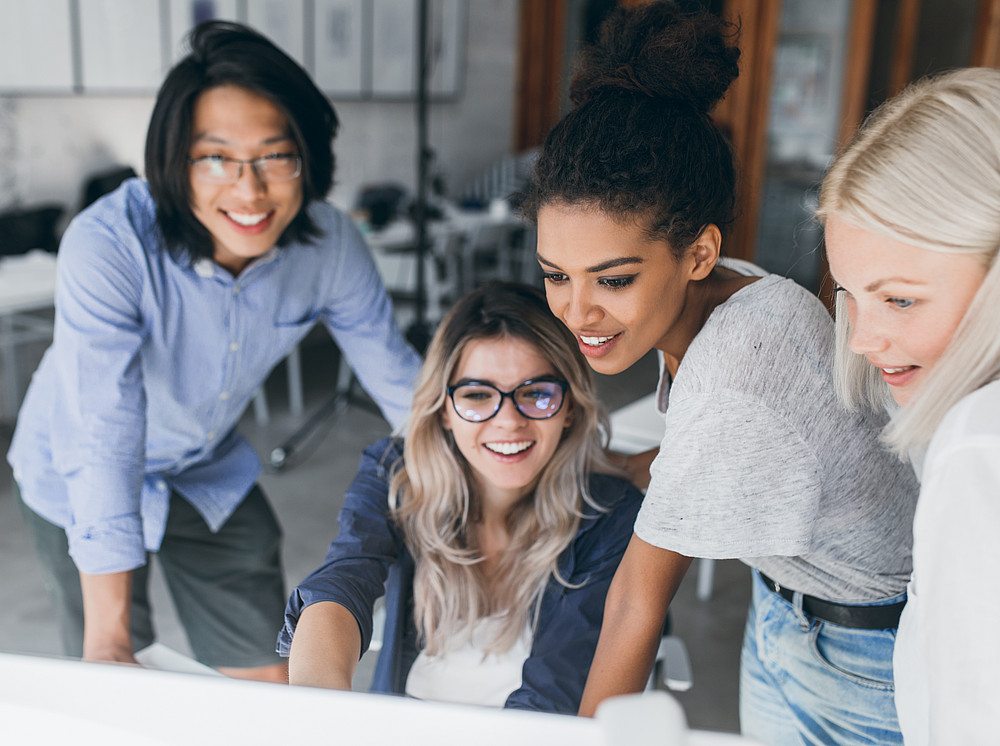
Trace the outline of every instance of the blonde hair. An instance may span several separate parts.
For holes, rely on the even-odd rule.
[[[1000,70],[971,67],[920,80],[872,113],[828,171],[822,186],[818,214],[822,222],[835,215],[864,230],[928,250],[979,257],[989,270],[942,357],[930,372],[911,404],[896,413],[883,433],[883,440],[904,459],[911,449],[927,444],[946,413],[962,398],[1000,376],[1000,337],[995,328],[1000,304],[1000,262],[996,261],[1000,237]],[[836,335],[835,384],[842,399],[851,409],[861,406],[884,407],[892,402],[888,387],[872,364],[848,348],[850,329],[841,298],[836,301]]]
[[[488,649],[499,653],[510,648],[534,619],[550,576],[566,583],[558,574],[557,561],[577,532],[584,502],[600,510],[588,493],[589,472],[620,473],[607,459],[602,441],[608,431],[607,416],[597,400],[593,377],[571,333],[552,315],[541,292],[527,286],[510,283],[496,283],[476,289],[460,300],[444,319],[432,341],[414,393],[402,464],[397,466],[390,485],[390,502],[416,564],[414,584],[415,620],[426,651],[432,655],[444,650],[447,644],[466,639],[474,621],[495,614],[505,614],[497,636]],[[569,385],[566,406],[572,404],[571,420],[554,454],[542,472],[532,495],[517,505],[509,518],[510,543],[488,588],[479,566],[482,560],[471,529],[480,512],[468,466],[442,423],[442,409],[449,405],[446,390],[464,349],[473,340],[522,339],[537,348]]]

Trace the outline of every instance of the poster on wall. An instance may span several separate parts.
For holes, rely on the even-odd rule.
[[[186,42],[186,36],[193,27],[207,20],[226,20],[243,22],[238,13],[236,0],[169,0],[170,5],[169,20],[170,27],[169,34],[171,54],[169,64],[173,65],[188,53]]]
[[[463,51],[465,44],[465,19],[466,3],[459,0],[431,0],[428,22],[428,50],[429,78],[428,85],[431,95],[436,97],[457,95],[461,88]]]
[[[372,81],[371,92],[374,97],[411,98],[416,94],[419,65],[418,51],[419,37],[419,0],[371,0],[373,7],[372,34]],[[453,96],[459,92],[461,82],[465,3],[460,0],[430,0],[428,11],[427,42],[428,90],[435,97]]]
[[[372,0],[373,11],[372,28],[372,82],[371,91],[374,96],[409,98],[416,93],[417,61],[417,0]]]
[[[131,0],[78,0],[80,32],[80,82],[85,92],[150,92],[157,89],[162,78],[161,28],[158,4]]]
[[[5,20],[0,26],[0,91],[23,91],[43,93],[72,92],[74,84],[72,32],[70,21],[69,0],[34,0],[31,4],[18,0],[0,0],[0,16]]]
[[[285,0],[247,0],[247,23],[266,36],[302,66],[306,67],[305,60],[304,27],[305,29],[304,3]]]
[[[314,54],[313,75],[318,86],[333,97],[362,97],[370,87],[363,62],[371,54],[367,46],[365,29],[370,25],[369,5],[355,0],[315,0],[313,32]]]

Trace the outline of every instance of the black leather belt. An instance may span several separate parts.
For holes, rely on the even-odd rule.
[[[874,630],[898,627],[900,616],[905,605],[905,600],[886,605],[866,606],[843,604],[827,601],[803,594],[802,599],[802,610],[808,616],[837,625],[850,628]],[[790,602],[793,602],[795,591],[781,586],[763,573],[758,573],[768,589]]]

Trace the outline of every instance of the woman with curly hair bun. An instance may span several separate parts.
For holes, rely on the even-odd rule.
[[[386,622],[372,690],[443,701],[575,714],[597,641],[606,591],[629,539],[641,496],[607,459],[600,440],[607,423],[596,397],[592,375],[569,332],[551,315],[539,290],[514,284],[495,284],[477,289],[455,304],[434,337],[417,385],[405,441],[385,439],[367,449],[340,516],[340,534],[331,545],[324,564],[297,588],[289,601],[278,651],[290,656],[290,683],[349,690],[359,657],[373,639],[373,603],[385,593]]]
[[[731,27],[714,15],[685,15],[672,3],[656,2],[611,14],[596,44],[585,50],[571,86],[574,107],[548,136],[522,204],[526,214],[538,222],[538,252],[550,307],[572,332],[591,366],[603,374],[623,371],[655,348],[662,367],[657,400],[667,422],[660,450],[629,462],[635,481],[649,486],[631,541],[608,594],[604,626],[580,711],[590,715],[606,697],[644,688],[669,604],[693,557],[739,558],[752,568],[753,595],[741,659],[740,717],[743,731],[765,743],[892,743],[900,740],[893,700],[892,649],[910,567],[910,526],[917,487],[912,474],[878,444],[883,415],[849,412],[837,401],[832,382],[832,320],[818,299],[792,281],[722,256],[734,209],[734,166],[730,148],[709,114],[739,72]]]

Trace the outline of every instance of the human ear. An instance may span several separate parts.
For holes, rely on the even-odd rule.
[[[719,261],[722,240],[721,232],[715,224],[709,224],[694,241],[689,251],[689,255],[693,262],[690,271],[690,279],[696,281],[706,279]]]

